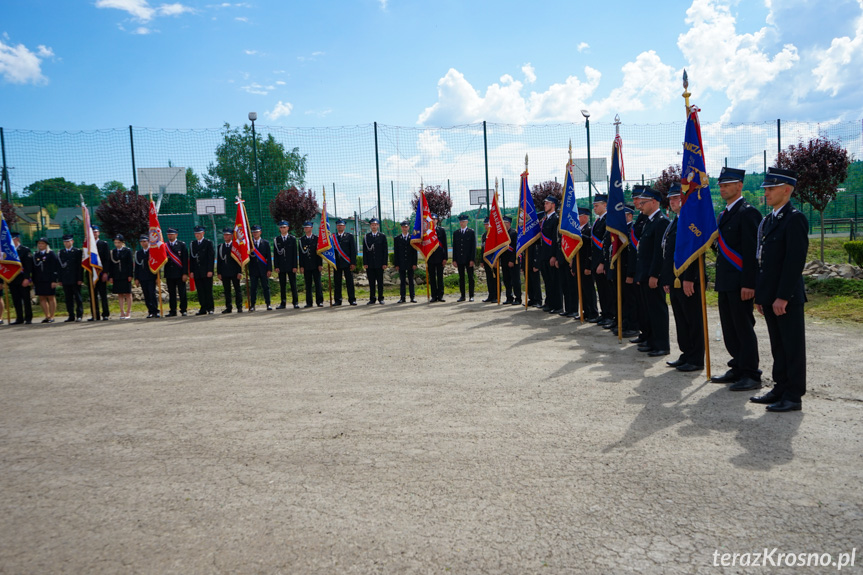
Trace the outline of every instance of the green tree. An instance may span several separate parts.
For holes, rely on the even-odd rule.
[[[215,152],[216,161],[209,164],[204,179],[205,185],[214,196],[225,197],[229,206],[235,201],[237,194],[237,183],[241,185],[251,218],[261,221],[263,214],[258,214],[255,181],[255,174],[253,158],[254,148],[251,127],[247,125],[232,129],[227,122],[224,126],[223,142],[218,145]],[[295,187],[302,188],[305,182],[307,155],[301,155],[298,147],[287,149],[269,133],[265,139],[262,134],[256,133],[258,169],[261,193],[260,204],[266,207],[279,191]]]
[[[36,181],[23,189],[25,194],[20,200],[23,205],[45,206],[49,204],[54,204],[59,208],[79,206],[82,195],[87,205],[97,205],[103,197],[102,192],[96,184],[77,184],[68,181],[64,178],[59,177]]]
[[[123,183],[117,180],[113,180],[105,183],[101,188],[101,190],[103,197],[107,197],[107,195],[115,191],[126,191],[127,189]]]

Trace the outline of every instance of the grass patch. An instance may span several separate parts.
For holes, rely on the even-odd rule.
[[[826,237],[824,243],[824,259],[825,263],[840,264],[849,263],[849,259],[848,254],[844,248],[844,244],[849,241],[848,236],[844,237]],[[807,261],[817,260],[821,261],[820,250],[820,237],[810,238],[807,256]]]

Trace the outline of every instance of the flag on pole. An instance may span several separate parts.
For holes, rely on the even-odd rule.
[[[334,268],[336,268],[335,255],[334,247],[328,221],[325,191],[324,190],[323,201],[323,205],[319,227],[316,253],[327,263]]]
[[[10,283],[22,270],[22,264],[16,248],[12,240],[10,228],[0,212],[0,276],[6,283]]]
[[[624,174],[622,155],[622,139],[618,133],[613,140],[607,207],[606,228],[611,235],[612,243],[612,252],[611,267],[613,268],[622,251],[629,243],[628,227],[626,222],[623,186]]]
[[[167,247],[163,239],[155,204],[150,196],[149,217],[149,253],[148,266],[153,274],[157,274],[167,262]]]
[[[580,224],[578,220],[578,208],[575,195],[573,174],[572,173],[573,166],[571,161],[566,165],[565,181],[563,199],[559,224],[559,232],[561,236],[561,248],[564,256],[567,262],[571,263],[576,254],[582,245],[582,238],[580,232]]]
[[[528,184],[528,173],[526,169],[521,175],[521,179],[517,228],[516,257],[524,251],[538,239],[540,234],[540,226],[537,218],[535,206]]]
[[[250,259],[248,223],[244,202],[241,196],[240,187],[238,183],[238,197],[236,202],[237,207],[234,230],[231,248],[231,255],[241,267],[241,269],[247,265]]]
[[[705,163],[698,113],[698,108],[691,106],[687,117],[681,175],[682,206],[679,215],[674,258],[675,288],[679,283],[679,276],[711,245],[718,235],[718,231]]]
[[[92,229],[89,211],[86,206],[82,195],[81,202],[84,230],[84,243],[82,251],[82,259],[81,263],[82,267],[91,273],[94,283],[99,281],[103,267],[98,251],[95,236]]]
[[[483,260],[491,267],[495,267],[498,259],[503,252],[509,248],[510,242],[510,238],[508,232],[504,226],[503,217],[499,209],[497,191],[495,190],[489,215],[489,230],[486,237],[485,248],[483,255]]]
[[[413,229],[411,235],[411,245],[423,254],[423,257],[427,260],[432,253],[441,246],[431,216],[430,209],[425,196],[424,191],[420,191],[420,196],[417,201],[417,207]]]

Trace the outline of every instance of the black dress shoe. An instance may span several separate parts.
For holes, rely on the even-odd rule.
[[[548,305],[545,305],[541,306],[541,308],[542,310],[547,312],[548,311],[551,309]],[[491,301],[490,299],[487,301]]]
[[[350,302],[349,303],[350,306],[355,306],[357,305],[356,301],[352,301]]]
[[[406,303],[406,302],[405,298],[402,298],[400,299],[395,303]]]
[[[685,363],[682,358],[674,361],[670,361],[666,362],[667,366],[674,368],[678,368],[677,367],[685,364]]]
[[[439,300],[438,298],[438,302],[445,303],[446,300],[444,298],[440,298]]]
[[[429,301],[429,303],[434,303],[438,301],[436,297],[431,297]]]
[[[70,323],[75,322],[75,318],[74,317],[70,317],[65,320],[64,319],[64,323]]]
[[[508,298],[503,302],[501,303],[508,305],[512,305],[514,301],[512,298]]]
[[[762,388],[762,384],[760,381],[756,381],[747,377],[744,377],[729,387],[729,391],[748,391]]]
[[[580,319],[578,312],[572,312],[568,314],[565,316],[573,319]]]
[[[293,308],[296,309],[300,309],[300,306],[297,304],[293,304]],[[309,307],[311,307],[310,305]]]
[[[604,329],[611,330],[615,330],[617,329],[617,325],[615,322],[611,322],[606,324],[602,326]]]
[[[307,304],[302,307],[305,309],[315,307],[311,304]]]
[[[382,299],[378,301],[378,304],[383,305],[385,304],[383,303],[385,303],[383,299]]]
[[[767,405],[766,410],[772,412],[781,412],[800,411],[802,408],[802,402],[795,402],[785,399],[779,401],[772,404]]]
[[[368,301],[366,305],[374,305],[376,303],[375,300],[370,300],[372,301]]]
[[[92,317],[87,320],[89,322],[97,321],[97,319]]]
[[[640,345],[637,347],[637,351],[642,352],[649,352],[654,351],[654,347],[647,345]]]
[[[322,303],[317,303],[317,307],[324,307],[324,304]]]
[[[760,396],[755,396],[751,397],[749,401],[753,403],[760,404],[770,405],[778,402],[782,400],[782,395],[772,390]]]
[[[692,364],[688,363],[684,363],[676,367],[677,370],[681,372],[694,372],[703,370],[703,366],[699,366]]]
[[[595,317],[591,317],[585,318],[585,321],[588,323],[595,324],[599,322],[600,320],[598,316],[593,316]]]
[[[208,312],[205,310],[200,310],[195,314],[196,316],[207,315]]]
[[[650,357],[656,357],[668,355],[670,354],[670,350],[654,350],[646,353]]]
[[[413,298],[409,300],[411,301],[409,302],[413,303],[417,303],[417,300]]]
[[[646,338],[642,337],[644,336],[639,335],[639,336],[633,339],[630,339],[629,342],[635,344],[642,344],[642,343],[646,342]]]
[[[465,302],[466,300],[467,299],[463,296],[462,296],[455,301],[460,302]]]
[[[228,314],[232,313],[232,309],[228,308],[229,309],[225,309],[220,313],[224,314]]]
[[[547,312],[550,314],[559,314],[562,310],[559,308],[553,308],[555,309],[551,309]]]
[[[276,306],[276,309],[286,309],[286,304],[284,303],[279,304],[281,305]]]
[[[569,314],[564,310],[561,311],[557,314],[562,317],[565,317]]]
[[[13,322],[9,325],[21,325],[25,323],[23,320],[17,320]]]
[[[273,309],[270,305],[266,305],[268,306],[266,307],[267,311],[272,311]]]
[[[333,303],[334,308],[342,305],[342,302],[338,301],[337,301]]]
[[[623,339],[624,338],[630,338],[630,337],[638,335],[638,331],[636,330],[624,330],[622,334]]]
[[[243,309],[242,308],[238,308],[237,311],[237,313],[243,313]]]
[[[255,306],[252,306],[248,308],[249,313],[250,312],[254,312],[256,310]]]
[[[181,312],[181,316],[185,317],[187,316],[187,312],[186,311],[182,311],[184,312]]]
[[[512,303],[512,305],[516,305],[520,306],[522,305],[522,301],[519,297],[519,299],[515,299]]]
[[[711,377],[710,381],[713,383],[718,383],[722,384],[729,383],[735,383],[740,380],[740,377],[733,372],[733,370],[728,370],[724,375]]]

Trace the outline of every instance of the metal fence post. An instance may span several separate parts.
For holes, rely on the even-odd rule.
[[[137,176],[136,170],[135,159],[134,143],[133,136],[133,129],[131,125],[129,125],[130,146],[132,167],[133,177],[133,189],[137,195],[138,191]]]
[[[380,188],[379,156],[378,145],[377,123],[375,120],[374,125],[375,158],[376,170],[377,196],[378,216],[379,221],[382,217]]]
[[[0,150],[2,150],[2,183],[5,188],[7,201],[11,204],[12,203],[11,194],[11,190],[6,160],[5,147],[5,140],[3,128],[0,126]]]
[[[333,181],[332,188],[333,210],[333,216],[337,216],[336,194],[335,184]]]
[[[777,118],[777,159],[778,161],[778,156],[782,149],[781,146],[781,120]]]
[[[489,184],[488,163],[487,140],[487,124],[485,120],[483,122],[483,137],[484,147],[485,169],[486,191],[486,202],[489,207],[488,210],[490,216],[490,205]]]

